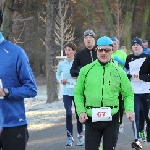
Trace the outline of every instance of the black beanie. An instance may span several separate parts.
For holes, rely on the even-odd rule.
[[[140,45],[141,47],[142,45],[142,40],[139,38],[135,37],[132,41],[132,47],[135,43]]]
[[[3,22],[3,14],[1,8],[0,11],[0,28]]]

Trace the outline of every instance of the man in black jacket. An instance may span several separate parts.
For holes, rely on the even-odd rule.
[[[89,29],[85,31],[84,34],[84,40],[85,48],[77,53],[74,59],[74,61],[72,65],[72,67],[70,71],[70,73],[72,77],[78,77],[81,66],[82,67],[92,62],[96,59],[97,59],[97,55],[95,49],[95,33],[91,30]]]

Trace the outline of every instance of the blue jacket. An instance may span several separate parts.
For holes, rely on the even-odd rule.
[[[69,62],[68,63],[67,59],[65,59],[58,64],[58,68],[56,74],[56,78],[59,83],[61,83],[61,80],[64,79],[72,79],[70,72],[71,66],[72,68],[73,61]],[[73,96],[74,94],[74,89],[72,88],[66,88],[66,85],[63,85],[62,94],[64,95]],[[62,78],[62,74],[63,72],[63,76]]]
[[[143,48],[143,53],[148,54],[150,54],[150,48]]]
[[[2,111],[4,119],[4,123],[3,127],[12,127],[19,126],[27,124],[25,113],[24,97],[25,98],[35,97],[37,94],[37,89],[35,80],[29,62],[28,58],[24,50],[20,47],[6,40],[4,40],[0,45],[0,79],[2,80],[3,88],[8,88],[9,90],[9,96],[4,98],[0,98],[0,108]]]

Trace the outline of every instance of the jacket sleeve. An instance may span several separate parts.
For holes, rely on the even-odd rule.
[[[150,82],[150,75],[144,74],[143,75],[139,75],[139,79],[145,81],[146,82]]]
[[[80,65],[80,61],[78,53],[77,53],[74,59],[72,66],[70,70],[70,73],[72,77],[78,77],[81,67]]]
[[[148,72],[145,74],[146,73],[142,74],[141,73],[142,71],[140,69],[139,75],[139,79],[145,81],[146,82],[150,82],[150,66],[149,68],[150,64],[150,56],[148,54],[147,60],[147,64],[145,65],[148,65],[148,69],[146,71]]]
[[[85,79],[84,68],[82,68],[77,79],[77,81],[74,91],[74,100],[76,108],[77,113],[79,116],[82,112],[86,112],[85,105],[83,104],[85,104],[84,100],[85,102],[84,98],[83,93],[84,95],[84,89],[85,83],[84,85],[85,80],[84,82]]]
[[[126,73],[129,80],[130,80],[132,76],[129,72],[129,58],[127,56],[124,68],[124,70]]]
[[[133,91],[131,83],[126,75],[126,74],[122,69],[121,71],[121,76],[120,74],[121,80],[121,93],[123,97],[124,103],[125,112],[129,111],[134,112],[134,91]]]
[[[22,49],[20,49],[20,54],[19,52],[18,58],[16,64],[16,75],[13,77],[16,78],[16,82],[20,84],[12,86],[11,84],[11,87],[8,87],[9,91],[9,94],[8,99],[11,100],[15,99],[16,100],[23,100],[21,99],[26,98],[35,97],[37,94],[37,88],[35,79],[31,68],[29,62],[29,60],[24,50]]]
[[[124,67],[125,68],[128,70],[129,70],[129,60],[128,56],[127,56]]]
[[[61,64],[59,62],[58,67],[56,74],[56,78],[59,83],[61,83],[62,78],[61,73],[62,73]]]

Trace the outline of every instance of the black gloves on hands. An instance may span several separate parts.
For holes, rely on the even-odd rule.
[[[127,74],[128,79],[130,80],[132,76],[131,74]]]

